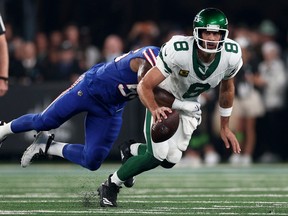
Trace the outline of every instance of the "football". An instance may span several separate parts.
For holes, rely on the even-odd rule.
[[[159,87],[157,87],[153,89],[154,94],[155,98],[156,101],[159,106],[165,106],[171,108],[171,107],[173,103],[175,98],[172,94],[165,90]]]
[[[172,137],[174,135],[178,128],[179,122],[179,114],[176,110],[172,110],[172,113],[166,112],[167,118],[168,119],[164,119],[160,122],[154,123],[151,128],[151,137],[153,141],[153,142],[157,143],[165,141]]]

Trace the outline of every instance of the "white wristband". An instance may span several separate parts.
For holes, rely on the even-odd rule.
[[[227,117],[231,116],[232,111],[233,107],[227,108],[223,108],[219,106],[219,110],[220,116]]]

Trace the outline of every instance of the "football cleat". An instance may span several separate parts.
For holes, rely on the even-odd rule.
[[[22,158],[21,159],[21,166],[24,168],[30,165],[34,157],[36,157],[40,155],[47,155],[47,152],[54,138],[54,134],[48,134],[48,132],[39,131],[35,136],[35,138],[33,142],[26,150],[23,154]]]
[[[103,207],[117,207],[117,196],[120,190],[121,186],[117,186],[116,184],[111,182],[111,179],[112,173],[107,180],[103,183],[102,183],[98,189],[97,189],[100,201],[100,206]]]
[[[135,143],[136,143],[136,141],[131,139],[131,140],[124,142],[121,144],[120,143],[119,149],[120,151],[122,164],[124,164],[129,158],[133,156],[131,153],[130,148],[131,145]],[[130,177],[132,178],[127,179],[124,183],[125,186],[129,188],[134,186],[135,181],[135,177]]]
[[[3,143],[7,138],[7,136],[3,136],[5,137],[0,138],[0,149]],[[7,124],[5,122],[0,120],[0,127],[5,124]]]

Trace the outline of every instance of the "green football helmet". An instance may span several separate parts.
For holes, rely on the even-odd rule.
[[[196,41],[198,48],[206,52],[210,53],[214,53],[219,52],[223,49],[223,45],[228,36],[229,31],[228,30],[228,21],[224,13],[218,9],[214,8],[208,8],[200,11],[195,17],[193,24],[193,35]],[[220,41],[214,41],[204,40],[201,35],[203,31],[205,31],[220,32],[222,36],[221,37]],[[217,48],[213,49],[208,49],[208,43],[215,43]]]

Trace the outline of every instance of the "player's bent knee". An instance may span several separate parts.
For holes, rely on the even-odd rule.
[[[82,161],[82,164],[83,166],[91,171],[95,171],[99,169],[103,161],[101,158],[95,157],[96,158],[91,157],[90,158],[86,158],[86,159]]]
[[[160,165],[161,165],[162,161],[157,159],[156,157],[155,159],[155,156],[151,154],[146,152],[143,156],[143,160],[148,162],[144,163],[143,162],[142,171],[144,171],[149,170],[154,168]]]
[[[182,151],[178,150],[176,150],[174,151],[168,155],[167,160],[168,161],[173,164],[177,164],[181,159],[182,157],[182,153],[183,155]]]
[[[84,167],[90,170],[91,171],[95,171],[99,169],[102,163],[102,161],[98,161],[92,160],[94,161],[89,161],[84,164]]]
[[[162,161],[167,158],[168,153],[169,149],[169,145],[166,143],[158,143],[154,145],[153,146],[153,156],[157,159],[161,161]]]
[[[99,169],[99,168],[108,155],[110,149],[102,146],[91,150],[93,149],[86,149],[82,154],[82,165],[86,168],[92,171]]]

